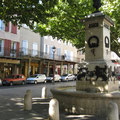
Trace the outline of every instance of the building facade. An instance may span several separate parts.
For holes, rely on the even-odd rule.
[[[56,38],[53,39],[51,36],[47,36],[41,37],[40,34],[36,33],[32,31],[25,25],[19,29],[14,25],[9,22],[5,27],[5,25],[1,19],[0,21],[0,78],[4,78],[12,74],[17,74],[21,73],[23,74],[27,77],[34,74],[39,73],[43,73],[49,76],[49,74],[53,74],[53,71],[61,75],[65,73],[77,73],[77,64],[79,63],[79,59],[77,55],[77,50],[71,43],[67,42],[63,42],[63,41]],[[55,47],[55,52],[53,52],[53,47]]]
[[[8,23],[5,27],[5,25],[1,19],[0,22],[0,77],[2,78],[6,77],[11,74],[14,74],[16,70],[18,73],[19,71],[18,72],[19,68],[17,67],[20,63],[20,61],[18,57],[19,57],[19,50],[20,40],[19,42],[20,38],[20,32],[17,27],[18,26],[12,25],[14,24]]]

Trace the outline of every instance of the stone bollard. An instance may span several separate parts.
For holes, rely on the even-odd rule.
[[[27,90],[25,95],[24,98],[24,110],[31,110],[32,108],[32,91],[31,90]]]
[[[47,88],[45,87],[42,88],[41,98],[45,99],[46,97],[47,99]]]
[[[59,104],[58,100],[54,99],[52,99],[49,104],[49,120],[59,120]]]
[[[116,103],[112,102],[110,102],[108,106],[107,120],[119,120],[119,118],[118,105]]]

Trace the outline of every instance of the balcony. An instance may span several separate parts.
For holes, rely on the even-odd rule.
[[[16,49],[4,48],[0,48],[0,57],[6,57],[11,58],[22,59],[32,57],[30,58],[35,58],[44,59],[53,60],[53,54],[50,54],[35,50],[28,49],[24,48],[21,48],[17,50]],[[61,55],[59,56],[55,54],[54,59],[57,61],[63,61],[74,62],[79,63],[80,59],[78,58],[67,56]]]
[[[0,57],[4,57],[13,58],[18,58],[19,56],[19,50],[15,49],[12,49],[4,47],[0,47]]]

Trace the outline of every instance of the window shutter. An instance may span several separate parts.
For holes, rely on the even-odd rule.
[[[17,25],[13,25],[12,23],[11,29],[11,33],[17,34]]]
[[[5,27],[5,31],[8,32],[9,32],[9,21]]]
[[[19,55],[19,50],[20,44],[21,43],[17,42],[17,45],[16,48],[17,46],[16,51],[16,57],[20,56]]]
[[[4,55],[6,56],[10,56],[11,45],[11,41],[9,40],[5,40],[4,49]]]

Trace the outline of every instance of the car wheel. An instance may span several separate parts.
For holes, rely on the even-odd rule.
[[[4,86],[6,85],[2,83],[2,86]]]
[[[25,81],[22,81],[22,85],[25,85]]]
[[[47,83],[47,80],[45,80],[44,83]]]
[[[13,86],[13,82],[9,82],[11,83],[8,85]]]
[[[37,80],[36,81],[35,79],[34,84],[37,84]]]
[[[52,78],[51,82],[54,83],[55,82]]]
[[[68,83],[68,78],[66,80]]]

